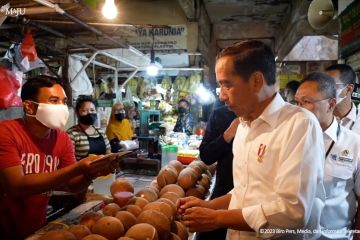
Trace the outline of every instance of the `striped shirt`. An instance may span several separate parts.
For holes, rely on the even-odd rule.
[[[89,143],[87,135],[84,133],[82,129],[77,126],[79,125],[74,125],[74,126],[68,129],[67,131],[74,146],[75,154],[76,158],[78,161],[83,158],[87,157],[89,152]],[[101,134],[104,139],[106,147],[106,153],[110,153],[111,149],[109,141],[105,133],[101,128],[97,128],[93,126],[97,131],[96,131],[92,134],[87,134],[92,138],[96,138],[100,136],[99,133]]]

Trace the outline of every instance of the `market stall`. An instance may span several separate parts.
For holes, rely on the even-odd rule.
[[[142,234],[150,234],[147,239],[180,239],[182,240],[193,239],[193,234],[188,232],[184,225],[181,222],[181,218],[176,211],[175,205],[178,198],[186,196],[195,196],[203,199],[207,197],[213,186],[212,181],[215,166],[208,167],[200,161],[195,161],[186,166],[175,160],[168,163],[160,172],[157,177],[123,173],[119,173],[116,180],[109,185],[105,186],[109,191],[109,195],[105,195],[90,193],[87,196],[87,202],[75,208],[63,216],[50,223],[25,240],[52,239],[56,236],[68,236],[70,240],[72,234],[79,239],[88,235],[88,239],[92,239],[90,234],[97,234],[108,239],[117,239],[122,236],[132,237],[136,239],[144,237]],[[157,234],[147,232],[148,227],[150,229],[156,229]],[[102,221],[106,225],[100,225]]]

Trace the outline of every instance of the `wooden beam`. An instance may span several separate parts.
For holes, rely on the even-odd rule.
[[[177,0],[178,3],[182,9],[186,16],[188,20],[192,21],[196,20],[196,11],[195,7],[198,3],[200,1],[194,0]]]

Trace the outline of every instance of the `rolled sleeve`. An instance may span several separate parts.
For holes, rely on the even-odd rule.
[[[293,138],[289,141],[292,148],[286,148],[282,157],[274,183],[274,190],[278,198],[255,205],[244,207],[242,211],[244,219],[251,228],[257,233],[257,237],[264,239],[282,234],[275,231],[261,231],[261,229],[269,229],[273,230],[278,229],[314,229],[318,228],[318,221],[316,221],[321,210],[314,206],[318,198],[324,199],[324,190],[322,186],[322,162],[323,155],[321,137],[321,131],[314,130],[312,122],[302,123],[303,135],[297,134],[297,138],[293,133]],[[308,149],[304,153],[303,149]]]
[[[262,228],[267,224],[267,220],[265,216],[262,208],[260,204],[259,205],[255,205],[248,207],[243,208],[242,211],[243,217],[247,224],[258,234],[259,234],[261,228]]]
[[[322,184],[323,172],[323,162],[324,158],[322,133],[313,121],[298,121],[301,123],[297,129],[302,129],[302,131],[293,132],[293,138],[289,140],[289,144],[283,154],[283,160],[280,165],[278,171],[274,184],[274,189],[278,196],[277,200],[262,203],[262,208],[265,215],[269,222],[269,225],[277,226],[280,228],[287,228],[291,229],[308,227],[312,228],[317,226],[309,226],[309,221],[312,211],[318,211],[312,207],[317,198],[325,199],[324,189]]]

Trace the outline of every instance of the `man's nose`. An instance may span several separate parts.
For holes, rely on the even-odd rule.
[[[224,90],[220,89],[220,92],[219,97],[220,101],[225,101],[227,99],[227,95],[225,94]]]

